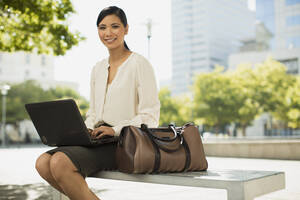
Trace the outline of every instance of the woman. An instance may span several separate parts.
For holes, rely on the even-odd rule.
[[[98,138],[108,135],[113,136],[118,136],[124,126],[133,125],[138,127],[143,123],[147,124],[151,127],[158,127],[160,106],[155,78],[152,66],[149,63],[144,57],[134,52],[130,51],[123,37],[128,33],[128,26],[126,16],[122,9],[113,6],[103,9],[100,13],[97,20],[98,34],[101,41],[107,48],[109,52],[109,58],[103,60],[95,65],[92,71],[91,80],[90,108],[87,114],[86,125],[89,129],[90,134],[94,137]],[[116,143],[111,143],[96,147],[86,147],[76,146],[58,147],[43,154],[36,160],[36,168],[40,175],[52,186],[73,200],[90,200],[99,199],[88,187],[85,178],[100,170],[116,169],[115,156]]]

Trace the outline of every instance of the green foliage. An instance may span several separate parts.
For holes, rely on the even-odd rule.
[[[254,70],[256,86],[257,94],[257,100],[262,107],[265,112],[272,112],[275,117],[278,113],[276,112],[282,107],[286,94],[287,90],[292,86],[294,81],[295,81],[295,77],[286,73],[286,67],[282,64],[270,58],[269,57],[266,61],[256,66]]]
[[[24,51],[31,52],[35,50],[40,54],[40,53],[59,55],[64,55],[72,46],[77,45],[80,41],[84,39],[78,32],[72,33],[69,29],[66,20],[71,14],[75,12],[72,4],[70,0],[0,0],[0,51],[12,52],[19,51]]]
[[[289,81],[291,85],[287,88],[283,97],[281,97],[281,102],[280,106],[277,107],[276,112],[273,112],[273,115],[278,119],[284,122],[288,127],[293,128],[300,128],[300,77],[298,76],[296,77],[292,77]]]
[[[178,126],[180,126],[186,123],[191,120],[191,102],[189,98],[187,97],[182,96],[178,97],[171,97],[171,93],[169,89],[167,88],[162,88],[159,92],[159,97],[161,105],[160,114],[160,120],[159,122],[160,126],[166,126],[170,124],[170,123],[174,123]]]
[[[47,93],[44,94],[44,92],[35,81],[28,81],[23,84],[20,84],[12,85],[10,90],[8,92],[6,104],[7,105],[6,110],[7,122],[10,123],[14,123],[14,124],[18,121],[25,119],[29,117],[26,112],[24,106],[24,104],[28,103],[33,102],[48,100],[51,96]],[[1,105],[2,107],[2,103],[1,101]],[[1,111],[2,113],[2,109],[1,107]]]
[[[299,108],[296,104],[297,100],[297,96],[292,95],[296,95],[297,85],[296,76],[292,75],[286,73],[286,67],[282,64],[270,58],[268,58],[265,62],[257,66],[254,71],[256,75],[257,79],[258,100],[262,106],[264,111],[271,113],[274,118],[284,123],[286,127],[295,128],[300,127],[295,120],[297,115],[296,113],[299,112]]]
[[[219,132],[225,125],[230,123],[236,119],[238,110],[241,106],[241,99],[242,97],[238,86],[234,82],[232,78],[229,74],[223,72],[223,68],[219,67],[212,73],[203,73],[196,76],[195,82],[193,87],[194,97],[194,102],[193,109],[199,121],[206,125],[211,126],[215,126]]]
[[[44,101],[49,101],[53,100],[71,98],[75,100],[80,110],[83,117],[87,111],[88,107],[88,101],[73,90],[68,88],[59,88],[54,89],[44,90],[39,86],[37,82],[30,80],[23,83],[19,84],[12,85],[8,93],[6,101],[6,113],[7,123],[15,124],[19,121],[26,119],[30,119],[25,109],[24,105],[27,103],[39,102]],[[0,106],[0,111],[2,114],[2,99],[1,97]]]
[[[213,73],[200,74],[196,76],[193,88],[194,97],[193,108],[196,120],[204,125],[213,126],[220,130],[226,125],[235,123],[242,129],[244,134],[246,129],[257,116],[264,112],[272,114],[275,118],[283,122],[288,126],[292,128],[300,128],[300,83],[299,78],[286,73],[286,69],[284,65],[268,57],[266,61],[256,66],[253,70],[252,66],[240,65],[237,70],[224,72],[219,66]]]
[[[85,120],[86,116],[86,113],[89,107],[89,103],[85,98],[81,96],[75,91],[73,89],[67,88],[56,87],[55,89],[51,89],[47,92],[49,92],[57,99],[74,99],[79,108],[81,114],[84,120]]]
[[[257,96],[258,87],[257,82],[257,78],[254,72],[250,66],[244,65],[240,65],[237,70],[231,73],[230,74],[233,83],[239,92],[238,98],[235,98],[237,106],[236,112],[236,117],[234,121],[242,130],[243,135],[245,135],[246,127],[250,125],[255,118],[257,116],[262,113],[263,110],[261,105],[258,101]]]

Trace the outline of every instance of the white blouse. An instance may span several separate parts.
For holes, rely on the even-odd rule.
[[[122,65],[118,67],[118,70],[111,84],[107,85],[109,63],[107,58],[99,62],[93,67],[90,84],[90,107],[86,115],[87,116],[85,123],[88,128],[94,129],[95,125],[102,123],[106,123],[112,125],[117,137],[120,133],[122,128],[125,126],[131,125],[139,127],[142,123],[146,124],[150,127],[157,127],[159,122],[160,108],[160,104],[154,71],[150,63],[142,56],[133,52]]]

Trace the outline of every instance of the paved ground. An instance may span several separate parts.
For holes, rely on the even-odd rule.
[[[39,154],[49,149],[47,148],[38,148],[34,148],[6,149],[0,149],[0,200],[5,200],[9,199],[16,200],[46,200],[50,199],[50,193],[51,189],[38,175],[34,169],[34,163]],[[170,186],[154,184],[139,183],[120,181],[116,181],[88,178],[88,183],[101,199],[106,200],[183,200],[181,199],[196,200],[202,199],[209,200],[226,200],[226,191],[223,190],[174,186]],[[257,159],[225,158],[208,157],[209,169],[242,169],[255,170],[284,171],[286,174],[286,189],[257,198],[257,200],[300,200],[300,188],[299,184],[300,176],[300,161],[275,160]]]

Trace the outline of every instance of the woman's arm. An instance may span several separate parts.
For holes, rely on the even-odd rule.
[[[95,108],[95,69],[96,67],[94,66],[91,73],[90,88],[90,100],[89,109],[86,114],[86,118],[85,123],[88,129],[94,129],[95,119],[96,119]]]

